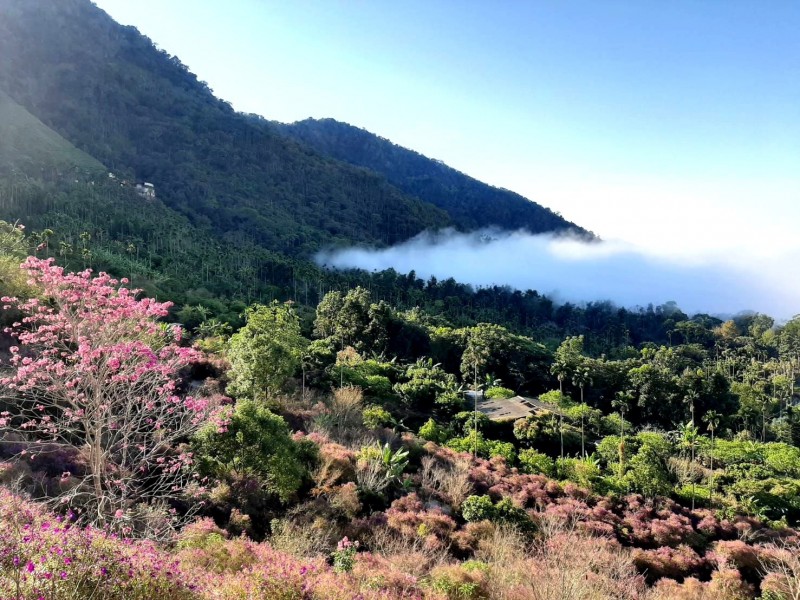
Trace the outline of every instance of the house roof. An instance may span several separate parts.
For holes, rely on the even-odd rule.
[[[480,394],[477,403],[477,410],[482,413],[487,415],[492,421],[513,420],[527,417],[538,412],[549,412],[557,414],[562,414],[560,410],[551,404],[546,403],[534,398],[518,396],[507,399],[489,399]]]

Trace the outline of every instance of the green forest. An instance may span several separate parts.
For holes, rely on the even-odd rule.
[[[198,574],[221,573],[198,587],[231,598],[276,596],[237,595],[224,573],[238,573],[240,559],[265,571],[246,576],[284,587],[274,561],[312,561],[329,552],[326,564],[355,598],[366,589],[386,597],[499,598],[497,590],[525,598],[530,585],[553,585],[553,577],[593,576],[572,598],[692,598],[698,590],[712,598],[790,598],[796,528],[800,522],[800,421],[795,392],[800,345],[800,318],[778,325],[766,314],[747,314],[725,321],[701,315],[690,318],[673,305],[642,312],[668,341],[632,343],[627,333],[619,344],[592,331],[596,347],[587,344],[588,334],[543,340],[492,322],[456,323],[417,306],[408,310],[377,298],[365,287],[327,292],[313,311],[293,301],[249,304],[234,327],[196,306],[179,309],[185,328],[120,319],[106,307],[138,302],[110,280],[71,275],[45,258],[27,259],[27,281],[16,265],[48,236],[3,223],[2,295],[9,320],[28,312],[27,324],[11,322],[8,356],[0,423],[7,444],[0,445],[0,480],[18,493],[44,503],[66,503],[74,520],[131,536],[171,540],[175,534],[182,579],[169,583],[177,589]],[[101,476],[80,456],[81,428],[61,436],[67,447],[48,441],[72,388],[62,390],[35,371],[50,359],[66,374],[75,369],[102,401],[113,403],[146,392],[117,375],[129,361],[134,373],[149,372],[128,349],[117,359],[119,345],[164,335],[178,336],[157,354],[166,362],[166,349],[195,353],[174,376],[197,395],[190,405],[217,406],[202,424],[174,431],[172,452],[159,441],[156,464],[191,456],[178,470],[191,478],[165,495],[152,474],[122,496],[83,490],[96,477],[102,490],[124,456],[111,446],[102,454],[109,463]],[[519,403],[521,397],[535,400],[526,417],[490,419],[483,402]],[[604,542],[598,564],[582,562],[588,551],[581,543],[594,537]],[[314,580],[312,596],[293,591],[287,598],[326,598],[328,582]],[[528,560],[540,565],[528,584],[513,584],[514,569],[531,569]],[[76,309],[90,335],[74,337],[68,316]],[[61,336],[69,349],[56,359],[46,348]],[[111,431],[124,432],[127,419],[109,414]],[[512,552],[518,562],[511,564],[491,552]]]

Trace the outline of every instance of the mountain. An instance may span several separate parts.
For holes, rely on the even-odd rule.
[[[469,229],[493,225],[542,231],[564,229],[572,225],[525,199],[484,185],[424,157],[384,142],[373,150],[382,160],[370,165],[352,164],[262,118],[237,113],[174,57],[161,50],[134,28],[120,25],[88,0],[0,0],[0,219],[23,222],[31,232],[53,231],[43,252],[70,268],[92,267],[127,277],[149,294],[184,305],[201,305],[212,314],[235,322],[247,302],[291,299],[313,307],[327,291],[365,285],[378,297],[409,307],[428,304],[458,323],[494,319],[524,329],[551,321],[552,303],[534,292],[512,299],[510,290],[475,291],[452,280],[424,282],[389,271],[378,274],[327,271],[314,265],[313,256],[320,248],[356,244],[384,247],[407,239],[424,230],[451,227]],[[385,168],[388,156],[405,165],[396,172]],[[154,194],[141,195],[136,186],[145,182],[153,184]],[[420,185],[412,186],[415,167]]]
[[[446,212],[399,191],[379,175],[322,156],[277,133],[273,127],[235,112],[175,58],[158,49],[134,28],[121,26],[87,0],[1,0],[0,11],[0,89],[64,138],[114,171],[155,185],[158,194],[169,207],[226,238],[251,240],[266,248],[292,255],[307,255],[325,244],[365,243],[381,245],[399,242],[423,230],[450,225]]]
[[[391,183],[406,193],[430,203],[446,211],[457,228],[467,231],[489,226],[510,230],[525,229],[533,233],[568,230],[591,237],[587,232],[548,209],[513,192],[485,184],[446,165],[440,161],[431,159],[363,129],[331,119],[309,119],[291,124],[275,124],[279,129],[287,135],[312,147],[324,155],[380,173]]]

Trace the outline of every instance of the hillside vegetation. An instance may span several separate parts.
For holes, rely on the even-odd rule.
[[[800,319],[778,327],[767,315],[748,315],[726,322],[686,318],[673,311],[672,345],[621,345],[610,355],[591,354],[581,337],[566,337],[556,349],[492,323],[458,326],[419,310],[404,311],[374,299],[364,288],[325,294],[307,329],[291,304],[250,305],[238,330],[206,316],[189,332],[161,324],[170,306],[135,296],[107,275],[71,274],[47,260],[30,256],[23,265],[28,283],[10,281],[10,263],[0,275],[5,311],[27,317],[12,324],[0,380],[0,482],[14,491],[3,495],[4,559],[0,561],[0,589],[16,598],[78,598],[92,590],[106,598],[148,598],[158,590],[172,598],[406,598],[499,600],[511,598],[646,599],[790,600],[800,584],[797,560],[800,518],[800,422],[796,390],[800,341]],[[539,398],[539,407],[524,419],[491,421],[464,391],[480,392],[502,404],[516,393]],[[31,242],[17,226],[2,225],[3,255],[22,259]]]
[[[407,193],[431,203],[446,211],[458,229],[470,231],[490,226],[508,230],[526,229],[532,233],[568,231],[590,237],[585,231],[542,206],[510,191],[493,187],[476,180],[438,161],[397,145],[372,133],[332,119],[309,119],[291,124],[276,124],[280,131],[306,144],[327,156],[380,173],[392,184]]]
[[[255,116],[237,114],[183,66],[133,29],[120,26],[87,0],[0,0],[0,218],[0,419],[0,598],[18,600],[274,600],[754,600],[794,600],[800,596],[800,316],[782,324],[763,314],[742,313],[730,319],[685,314],[675,303],[626,309],[604,302],[558,305],[534,291],[481,288],[398,273],[330,272],[313,265],[311,254],[327,244],[393,244],[428,228],[510,226],[519,220],[533,232],[572,227],[550,212],[359,130],[334,122],[308,122],[283,129]],[[479,401],[530,407],[521,419],[490,419]],[[136,188],[148,180],[155,192]]]
[[[273,127],[236,113],[183,66],[178,59],[159,50],[133,28],[120,26],[87,0],[66,0],[62,2],[5,0],[0,6],[0,88],[59,134],[121,176],[154,183],[158,193],[167,205],[222,239],[245,239],[268,249],[290,255],[307,254],[323,245],[338,242],[395,243],[423,230],[448,225],[447,215],[433,206],[399,192],[378,175],[324,158],[276,133]]]

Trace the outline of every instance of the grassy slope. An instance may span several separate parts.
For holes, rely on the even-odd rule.
[[[37,176],[45,169],[54,169],[60,172],[77,169],[82,172],[101,172],[106,169],[101,163],[84,152],[76,148],[68,141],[43,123],[24,108],[0,91],[0,173],[16,169],[30,176]]]

